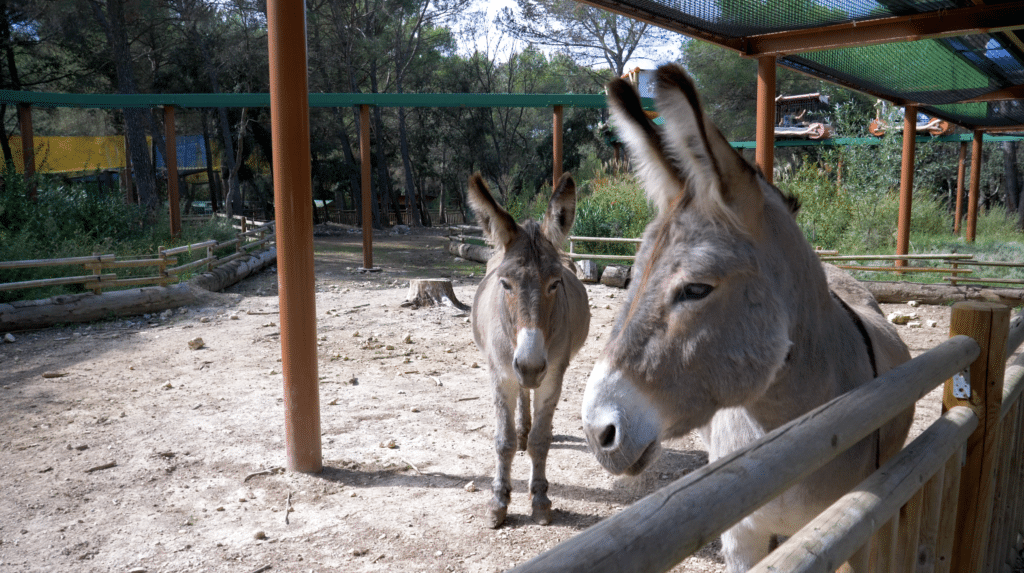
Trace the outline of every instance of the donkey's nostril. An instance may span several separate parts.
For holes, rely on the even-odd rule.
[[[599,436],[599,443],[602,448],[607,449],[614,445],[616,437],[616,425],[610,424],[603,430]]]

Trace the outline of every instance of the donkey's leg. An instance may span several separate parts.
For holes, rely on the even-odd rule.
[[[516,441],[514,415],[518,386],[514,381],[503,381],[494,376],[493,382],[495,393],[496,428],[495,433],[496,465],[495,476],[492,486],[493,496],[488,505],[489,526],[493,528],[499,527],[505,520],[510,499],[511,487],[510,475],[512,462],[516,449]]]
[[[526,441],[530,434],[530,430],[532,417],[530,413],[530,390],[526,388],[519,388],[519,397],[518,418],[516,421],[516,448],[522,452],[526,451]]]
[[[728,573],[744,573],[766,557],[772,548],[772,534],[758,528],[751,517],[747,517],[722,534],[723,555],[725,560]]]
[[[532,500],[532,519],[539,524],[546,525],[552,522],[551,503],[547,495],[548,483],[546,476],[546,461],[552,439],[552,428],[553,416],[560,396],[562,376],[564,372],[563,368],[547,379],[534,392],[534,425],[529,434],[527,450],[531,458],[532,468],[530,483],[530,492]]]

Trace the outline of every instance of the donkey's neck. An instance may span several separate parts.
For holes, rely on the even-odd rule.
[[[768,431],[849,390],[871,376],[868,346],[863,334],[847,311],[831,292],[826,275],[817,255],[807,242],[792,216],[780,205],[769,202],[766,228],[773,236],[764,263],[788,313],[791,348],[785,364],[778,371],[765,392],[747,405],[748,412]]]

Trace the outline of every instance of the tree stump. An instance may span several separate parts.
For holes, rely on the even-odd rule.
[[[589,283],[595,283],[599,282],[600,275],[597,263],[595,261],[587,259],[588,260],[581,260],[576,262],[577,276],[581,281]]]
[[[625,288],[629,283],[632,266],[620,266],[608,265],[605,269],[601,276],[600,283],[608,286],[612,286],[620,288]]]
[[[460,302],[454,293],[452,283],[449,279],[412,279],[410,283],[406,300],[402,306],[417,307],[447,305],[463,311],[469,311],[470,307]]]

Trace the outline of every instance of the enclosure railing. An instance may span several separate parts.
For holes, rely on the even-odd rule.
[[[972,254],[947,253],[949,254],[890,255],[849,255],[823,254],[819,257],[824,261],[834,263],[840,268],[854,271],[900,273],[940,273],[947,274],[941,279],[955,285],[962,283],[987,283],[1005,285],[1024,285],[1024,279],[974,277],[973,269],[960,267],[1024,268],[1024,263],[975,260]],[[897,260],[916,261],[935,261],[949,265],[945,267],[915,266],[874,266],[849,264],[856,261],[899,261]]]
[[[916,571],[918,566],[937,571],[999,572],[1010,557],[1011,544],[1024,522],[1021,453],[1023,447],[1021,393],[1024,383],[1024,353],[1007,369],[1004,359],[1024,342],[1024,312],[1010,323],[1008,307],[989,303],[962,302],[954,306],[950,339],[920,356],[774,430],[760,440],[695,471],[512,570],[519,573],[547,571],[574,572],[667,571],[740,520],[816,470],[902,412],[945,379],[944,414],[887,463],[759,563],[752,571],[834,571],[848,560],[858,572],[867,571],[874,544],[875,571]]]
[[[167,249],[160,247],[153,258],[118,259],[114,254],[105,254],[57,259],[6,261],[0,262],[0,270],[48,267],[83,266],[89,274],[0,283],[0,291],[5,291],[74,284],[79,284],[99,295],[105,289],[130,286],[163,285],[179,282],[184,273],[205,266],[207,271],[256,252],[275,240],[275,225],[273,221],[251,229],[244,229],[246,222],[242,219],[242,228],[234,239],[222,242],[211,240]],[[153,267],[154,274],[148,276],[118,277],[115,269],[139,268]],[[177,266],[179,253],[205,250],[205,257]],[[216,255],[215,252],[234,247],[233,251],[227,254]]]

